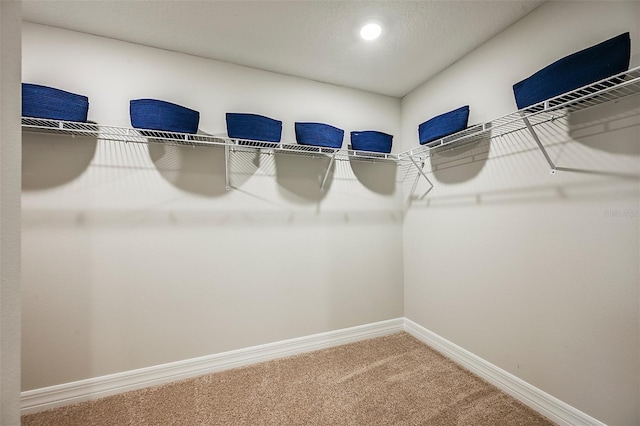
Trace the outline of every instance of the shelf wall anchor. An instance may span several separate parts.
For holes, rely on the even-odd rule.
[[[550,167],[550,174],[555,175],[557,172],[557,167],[551,159],[548,153],[534,129],[529,120],[523,113],[521,113],[522,119],[525,125],[529,131],[534,140],[543,154]]]

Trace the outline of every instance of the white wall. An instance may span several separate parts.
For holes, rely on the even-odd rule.
[[[423,200],[415,200],[406,214],[404,227],[405,315],[412,320],[611,426],[640,424],[639,282],[640,230],[638,213],[640,205],[640,99],[636,96],[611,106],[595,108],[541,127],[551,156],[558,166],[577,170],[550,175],[546,161],[531,139],[522,133],[481,141],[469,147],[435,154],[426,167],[436,186]],[[403,150],[417,146],[417,125],[430,117],[469,103],[471,125],[489,120],[516,110],[511,85],[557,59],[628,30],[632,38],[632,66],[640,65],[640,2],[548,2],[402,99]],[[421,182],[416,193],[421,195],[427,187]],[[403,186],[408,189],[413,181],[411,174]]]
[[[400,190],[395,187],[396,168],[378,164],[338,162],[323,195],[318,188],[329,159],[232,153],[230,192],[224,190],[224,157],[221,149],[145,145],[23,134],[23,391],[51,385],[403,316]],[[200,130],[214,134],[225,133],[224,113],[230,111],[264,114],[284,121],[283,140],[294,141],[293,122],[310,120],[327,122],[348,131],[372,128],[399,135],[399,100],[367,93],[69,31],[23,23],[23,81],[54,86],[90,97],[89,121],[129,127],[128,100],[147,96],[167,100],[201,111]]]
[[[23,147],[23,386],[24,390],[405,315],[420,324],[604,422],[614,425],[638,424],[640,399],[639,252],[639,187],[637,179],[624,179],[639,172],[638,97],[557,121],[571,129],[571,138],[545,140],[557,164],[586,172],[549,175],[546,163],[531,141],[521,135],[481,142],[470,149],[437,154],[428,166],[436,187],[426,198],[414,201],[403,222],[394,169],[380,165],[339,163],[325,195],[317,190],[326,160],[234,154],[231,166],[234,191],[224,191],[223,155],[220,151],[25,135]],[[104,124],[128,126],[128,100],[139,97],[158,97],[201,110],[201,131],[224,134],[225,111],[253,111],[284,120],[284,139],[292,141],[294,120],[326,121],[348,131],[373,127],[396,135],[394,152],[417,146],[417,125],[429,117],[464,104],[471,104],[471,124],[488,120],[515,110],[511,85],[558,58],[627,30],[632,32],[633,65],[638,65],[638,2],[549,2],[403,99],[402,104],[390,98],[62,30],[25,23],[23,27],[23,81],[53,85],[90,96],[90,119]],[[415,175],[408,176],[402,187],[408,190]]]
[[[21,6],[20,2],[1,1],[0,6],[0,93],[0,171],[0,425],[20,425],[20,324],[21,314],[20,291],[20,118],[19,103],[15,101],[20,98],[20,74]]]

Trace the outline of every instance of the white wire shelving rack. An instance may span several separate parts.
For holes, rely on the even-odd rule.
[[[433,188],[433,184],[423,170],[426,160],[434,153],[445,147],[460,147],[482,139],[488,139],[499,138],[519,132],[526,132],[533,140],[543,155],[550,168],[550,173],[555,175],[560,168],[554,163],[543,144],[537,127],[568,116],[573,113],[640,93],[640,66],[607,78],[495,119],[485,123],[474,125],[456,133],[422,146],[398,154],[398,162],[404,162],[409,161],[430,186],[427,193]],[[417,183],[416,179],[409,198],[413,196]]]
[[[381,161],[397,163],[399,155],[348,149],[339,149],[324,147],[285,143],[274,143],[251,140],[244,140],[204,134],[191,134],[113,126],[84,122],[74,122],[27,117],[22,117],[22,130],[28,132],[70,136],[75,137],[89,137],[101,140],[128,143],[155,144],[165,144],[177,146],[204,147],[219,147],[225,149],[225,183],[227,191],[231,188],[229,164],[231,152],[258,152],[269,155],[278,154],[288,154],[301,156],[328,157],[330,161],[321,184],[321,191],[324,191],[326,182],[335,161]]]
[[[225,148],[225,178],[227,191],[231,188],[229,166],[229,159],[232,152],[241,151],[258,152],[271,155],[280,153],[304,156],[329,157],[330,161],[321,184],[322,192],[335,161],[360,161],[389,162],[414,166],[430,186],[427,192],[433,188],[433,184],[423,169],[427,159],[435,152],[445,147],[456,147],[463,146],[483,138],[498,138],[518,132],[527,132],[541,151],[550,167],[550,173],[555,175],[558,169],[547,152],[536,129],[541,124],[548,123],[578,111],[640,93],[640,66],[624,72],[484,123],[475,125],[456,133],[422,146],[396,154],[391,154],[303,145],[292,143],[272,143],[248,140],[243,140],[204,134],[189,134],[111,126],[93,123],[86,123],[22,117],[22,131],[30,132],[95,138],[99,140],[148,144],[156,143],[175,145]],[[417,178],[411,191],[410,198],[415,190]]]

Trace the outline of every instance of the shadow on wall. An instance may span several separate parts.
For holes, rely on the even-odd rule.
[[[276,176],[279,191],[287,200],[303,204],[315,203],[323,199],[329,191],[332,183],[336,165],[333,164],[327,176],[324,188],[324,193],[321,189],[322,182],[330,164],[330,156],[300,156],[278,153],[274,153]]]
[[[174,145],[163,143],[150,143],[148,146],[149,156],[160,174],[165,180],[177,188],[195,194],[210,197],[217,197],[227,194],[225,179],[225,155],[223,147],[205,147]],[[247,173],[242,173],[234,177],[234,184],[239,185],[252,174],[251,170]],[[248,153],[233,153],[234,156]],[[254,172],[258,167],[253,167]]]
[[[241,187],[246,182],[261,168],[261,152],[256,150],[257,151],[232,151],[230,154],[229,169],[231,184],[232,187],[237,188]]]
[[[638,143],[638,128],[640,124],[640,95],[634,95],[612,102],[569,114],[568,123],[568,129],[571,139],[591,148],[615,154],[640,156],[640,143]]]
[[[97,148],[97,139],[93,137],[74,137],[63,135],[42,134],[23,132],[22,137],[22,189],[26,191],[47,189],[64,185],[74,180],[84,173],[93,159]]]
[[[450,184],[461,183],[472,179],[477,176],[486,164],[490,150],[490,134],[486,133],[470,141],[459,144],[454,144],[441,149],[437,149],[433,151],[430,157],[431,167],[434,176],[438,182]]]
[[[389,195],[394,194],[396,187],[397,167],[395,163],[389,162],[379,162],[360,160],[351,160],[349,163],[354,174],[360,183],[372,191],[380,194]]]

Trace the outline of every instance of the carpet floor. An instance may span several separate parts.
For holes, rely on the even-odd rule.
[[[405,332],[198,377],[23,416],[22,426],[123,425],[392,425],[438,425],[483,426],[554,425],[550,421],[438,353]]]

